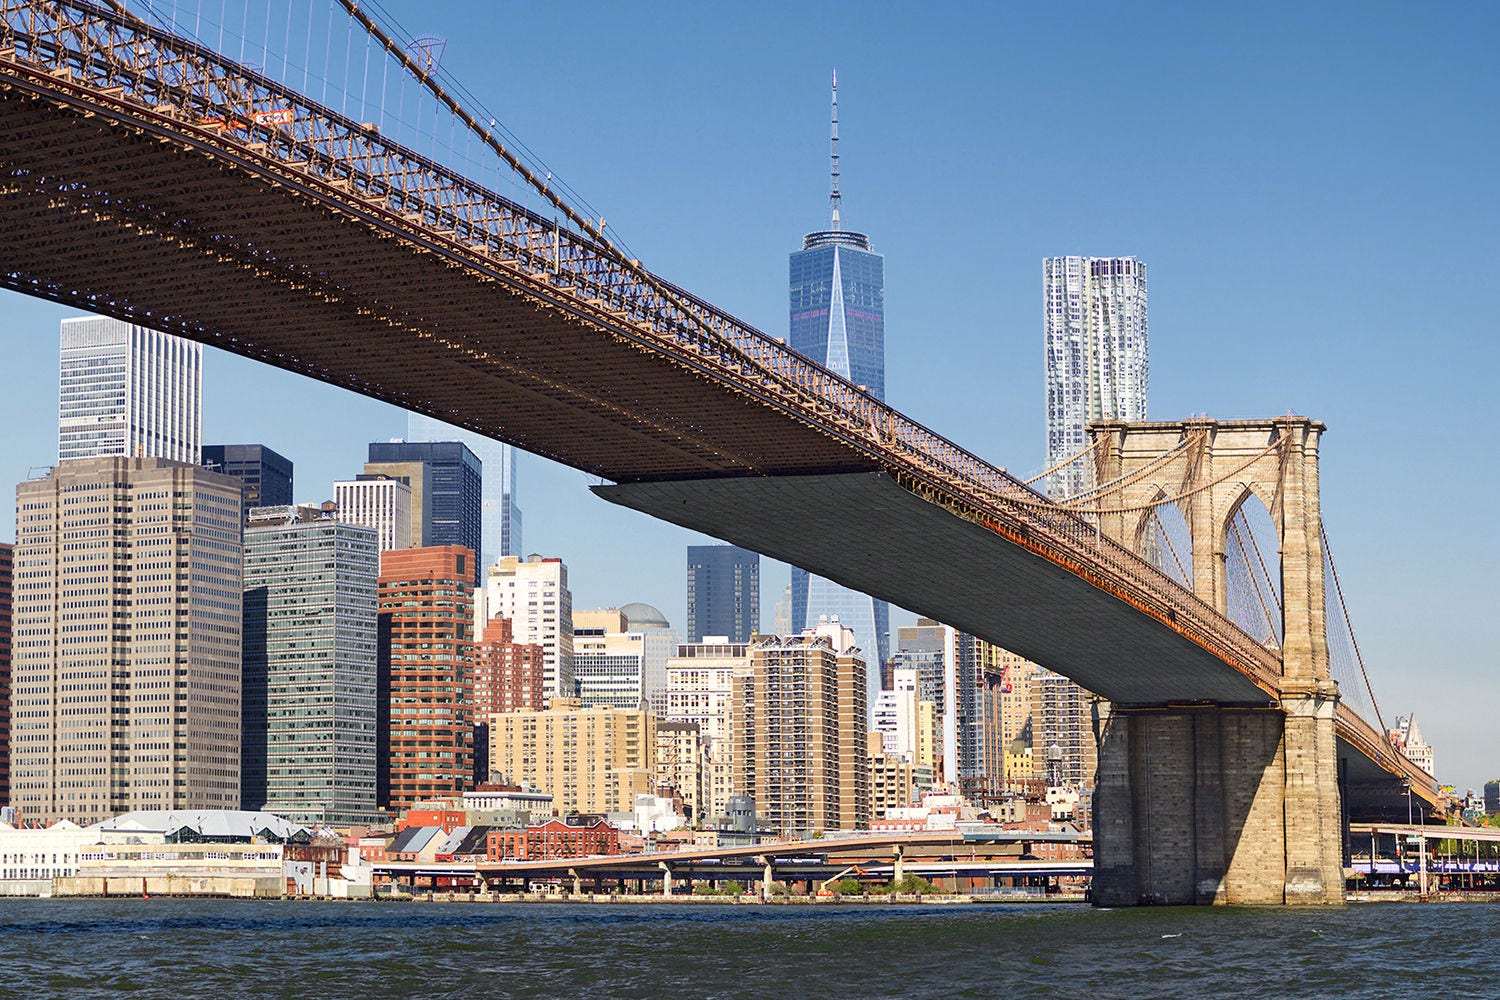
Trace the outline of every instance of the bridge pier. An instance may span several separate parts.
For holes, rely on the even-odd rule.
[[[1100,747],[1094,807],[1095,843],[1093,898],[1097,905],[1194,904],[1310,905],[1342,903],[1342,838],[1334,724],[1336,686],[1326,682],[1288,688],[1277,707],[1256,709],[1211,706],[1135,708],[1096,703],[1095,728]]]

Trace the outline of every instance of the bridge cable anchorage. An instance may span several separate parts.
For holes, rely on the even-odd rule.
[[[550,204],[596,244],[600,250],[618,266],[633,275],[722,349],[733,354],[744,364],[798,390],[803,388],[787,381],[774,368],[768,369],[731,339],[724,337],[688,301],[637,261],[622,253],[604,233],[602,215],[598,224],[577,212],[558,195],[460,104],[410,55],[352,0],[337,0],[347,13],[429,91],[475,135]]]
[[[1004,496],[1005,501],[1016,506],[1045,510],[1060,510],[1091,515],[1137,513],[1155,509],[1170,503],[1178,503],[1193,497],[1236,476],[1276,449],[1285,447],[1290,439],[1286,437],[1280,437],[1265,448],[1250,457],[1241,465],[1211,481],[1169,497],[1162,497],[1147,503],[1111,508],[1082,505],[1073,506],[1045,501],[1038,502],[1012,495]]]
[[[1383,734],[1388,731],[1379,708],[1368,673],[1359,648],[1356,635],[1349,617],[1345,600],[1325,527],[1320,522],[1320,539],[1334,584],[1345,626],[1349,634],[1353,651],[1367,692],[1371,700],[1371,706]]]

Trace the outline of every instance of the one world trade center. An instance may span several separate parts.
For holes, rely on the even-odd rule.
[[[885,400],[884,339],[884,258],[872,250],[868,236],[842,229],[840,216],[837,79],[833,78],[831,225],[827,230],[806,234],[801,250],[790,254],[789,276],[790,346],[868,390],[876,399]],[[794,567],[791,576],[792,603],[791,626],[797,631],[816,625],[822,616],[836,616],[843,625],[852,629],[868,668],[870,703],[880,688],[880,668],[889,656],[889,606],[883,602]]]

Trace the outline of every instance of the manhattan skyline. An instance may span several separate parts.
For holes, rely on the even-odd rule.
[[[561,11],[504,11],[514,28],[543,37],[566,34],[599,58],[558,80],[553,53],[508,50],[506,67],[492,66],[490,49],[464,40],[507,30],[494,12],[461,4],[430,11],[405,2],[389,6],[406,27],[450,37],[445,64],[596,206],[649,267],[777,336],[784,336],[785,241],[825,204],[826,75],[836,62],[845,92],[845,153],[862,165],[844,181],[845,210],[890,258],[888,393],[911,416],[1018,474],[1041,470],[1042,258],[1059,255],[1135,255],[1152,263],[1152,416],[1269,416],[1294,410],[1329,424],[1322,477],[1325,515],[1356,628],[1387,718],[1415,711],[1439,753],[1442,779],[1476,787],[1497,768],[1484,707],[1498,696],[1488,663],[1496,644],[1485,587],[1497,545],[1474,504],[1398,524],[1392,468],[1486,492],[1497,431],[1486,419],[1487,373],[1496,347],[1482,295],[1497,248],[1496,210],[1486,174],[1496,143],[1482,126],[1499,94],[1482,40],[1498,25],[1488,10],[1432,23],[1398,6],[1269,7],[1253,24],[1230,12],[1140,7],[1133,17],[1070,25],[1067,74],[1047,54],[1057,26],[1043,11],[960,9],[938,20],[907,12],[782,12],[802,28],[789,39],[775,17],[664,6],[641,18],[603,8],[578,22]],[[405,413],[210,351],[204,354],[204,443],[264,443],[297,462],[298,501],[330,498],[333,481],[359,472],[367,443],[404,435]],[[579,608],[650,602],[684,629],[681,545],[704,539],[598,503],[584,491],[590,477],[526,456],[521,477],[528,550],[565,559]],[[12,365],[0,462],[12,485],[55,460],[57,322],[76,312],[7,293],[0,300],[0,336]],[[651,67],[630,55],[669,19],[679,40]],[[624,81],[640,96],[635,107],[597,99]],[[705,43],[729,29],[746,40],[728,53]],[[0,540],[14,538],[12,503],[0,510]]]

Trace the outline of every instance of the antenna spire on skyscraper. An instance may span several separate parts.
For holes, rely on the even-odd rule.
[[[836,231],[840,229],[840,205],[839,174],[837,75],[835,69],[832,76],[832,110],[831,133],[831,176],[832,180],[831,195],[832,220],[831,225],[832,230]]]

